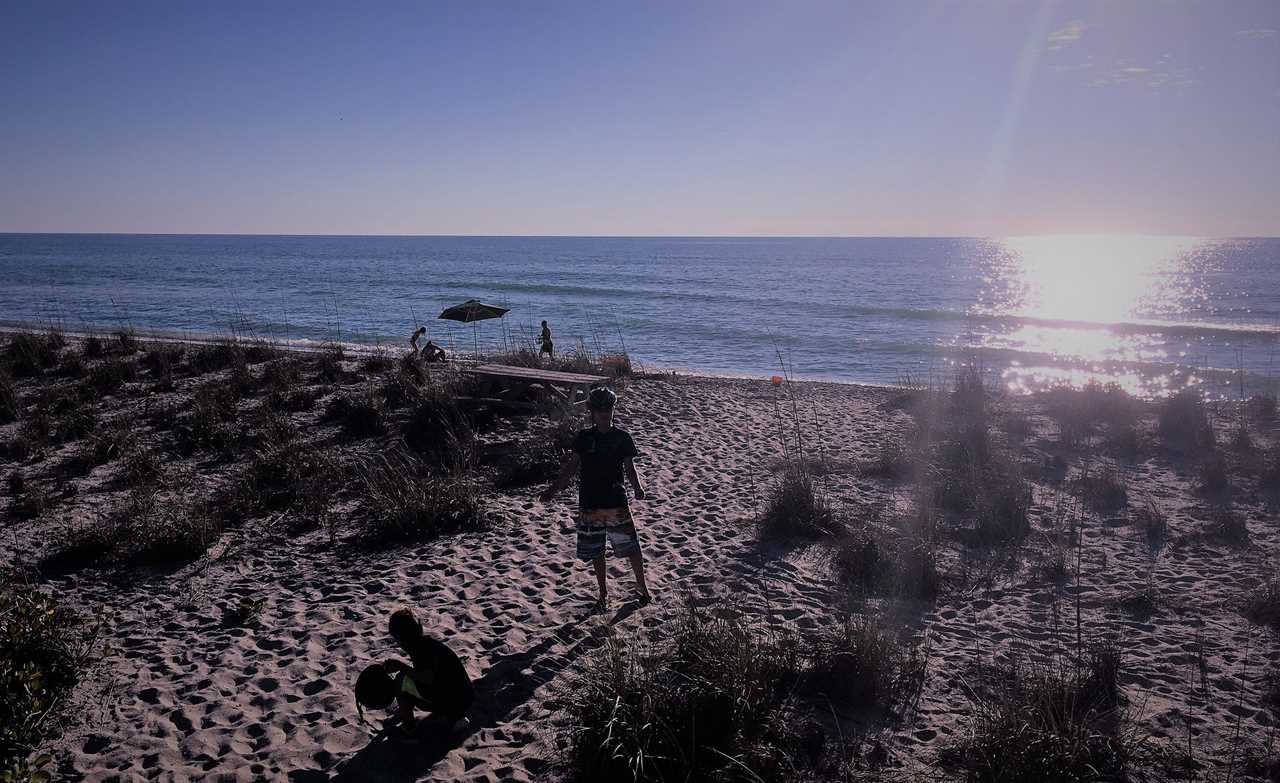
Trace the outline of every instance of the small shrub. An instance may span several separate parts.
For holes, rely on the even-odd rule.
[[[1234,430],[1229,443],[1230,448],[1239,454],[1247,455],[1252,454],[1255,450],[1256,446],[1253,439],[1248,430],[1243,424]]]
[[[136,438],[134,430],[123,420],[114,425],[97,432],[88,441],[85,446],[86,451],[92,458],[95,465],[101,465],[120,458],[134,449]]]
[[[174,387],[174,372],[181,365],[186,353],[186,347],[182,344],[162,342],[157,342],[146,345],[141,362],[155,381],[158,389],[164,391],[172,391]]]
[[[64,413],[57,419],[55,432],[57,441],[65,443],[81,439],[94,433],[97,426],[97,415],[94,409],[87,405],[80,405]]]
[[[333,383],[341,381],[347,376],[343,364],[346,358],[342,345],[338,343],[329,343],[322,347],[315,361],[315,365],[317,377],[323,383]]]
[[[249,425],[252,430],[252,436],[249,440],[256,446],[279,446],[292,442],[298,436],[298,429],[289,413],[273,409],[269,404],[260,404],[255,410],[249,421]]]
[[[1215,452],[1203,459],[1199,466],[1197,478],[1197,488],[1203,494],[1213,496],[1223,496],[1229,493],[1231,489],[1228,464],[1222,456]]]
[[[802,676],[802,687],[805,691],[816,692],[835,703],[858,709],[886,713],[896,705],[913,702],[923,684],[925,676],[925,661],[914,646],[902,644],[900,640],[873,620],[846,615],[834,628],[818,635],[808,650],[808,666]]]
[[[1280,630],[1280,578],[1272,576],[1255,590],[1246,600],[1243,612],[1244,616],[1252,622],[1258,625],[1268,626],[1275,629]]]
[[[1264,679],[1263,694],[1263,701],[1275,714],[1280,715],[1280,668],[1273,668],[1267,674]]]
[[[10,507],[11,515],[19,519],[35,519],[40,517],[55,504],[55,500],[45,485],[35,482],[24,482],[25,485],[21,494],[16,497]]]
[[[1249,534],[1246,517],[1230,508],[1219,508],[1214,511],[1209,527],[1210,535],[1233,546],[1240,547],[1246,546],[1249,541]]]
[[[530,368],[538,368],[542,366],[540,354],[526,347],[522,347],[513,351],[509,351],[493,357],[492,361],[503,365]]]
[[[914,537],[904,536],[892,537],[869,524],[854,524],[835,540],[832,558],[833,570],[842,582],[868,594],[890,594],[919,599],[931,599],[939,593],[943,581],[938,570],[936,550],[929,542]]]
[[[922,675],[922,658],[869,621],[846,619],[807,644],[787,632],[759,628],[738,611],[723,608],[714,613],[688,604],[668,622],[669,642],[646,650],[611,638],[594,653],[566,691],[559,722],[565,727],[558,762],[567,781],[775,781],[782,783],[827,779],[823,766],[829,739],[814,713],[849,708],[872,714],[889,712],[916,691]]]
[[[380,393],[387,408],[396,409],[403,407],[415,400],[424,381],[418,374],[397,370],[387,375],[380,388]]]
[[[295,508],[301,509],[316,517],[328,505],[337,477],[337,463],[331,452],[311,443],[294,441],[261,449],[255,452],[239,484],[236,512],[245,515]]]
[[[188,355],[188,363],[194,373],[200,375],[242,365],[246,363],[243,349],[237,341],[229,338],[224,338],[211,343],[207,343],[191,349]]]
[[[863,465],[861,471],[864,476],[893,480],[902,480],[910,475],[912,464],[912,458],[906,447],[901,442],[891,441],[881,444],[874,458]]]
[[[1130,460],[1134,460],[1141,455],[1143,448],[1143,439],[1136,427],[1129,425],[1121,425],[1113,427],[1109,427],[1105,436],[1104,443],[1107,452],[1118,457]]]
[[[10,441],[8,449],[11,457],[20,462],[39,454],[50,444],[54,431],[53,422],[49,414],[41,410],[37,410],[23,420],[19,425],[16,435]]]
[[[370,382],[363,391],[344,393],[337,396],[329,404],[326,411],[326,419],[338,421],[345,433],[354,437],[371,437],[382,433],[386,430],[383,401]]]
[[[1274,493],[1280,493],[1280,445],[1272,447],[1264,462],[1259,481],[1260,488],[1267,492]]]
[[[127,356],[134,354],[138,349],[138,343],[136,334],[132,328],[121,328],[114,332],[112,336],[115,350],[121,354]]]
[[[1127,592],[1117,601],[1117,605],[1124,611],[1138,619],[1143,620],[1148,619],[1156,613],[1161,601],[1159,592],[1156,588],[1150,574],[1147,580],[1141,587]]]
[[[1024,443],[1034,432],[1033,422],[1025,415],[1018,413],[1008,413],[1000,420],[1000,427],[1007,435],[1011,443]]]
[[[1105,643],[1092,647],[1084,660],[1074,665],[1062,661],[1032,666],[1018,661],[997,671],[985,694],[978,694],[968,736],[947,748],[942,757],[945,763],[966,768],[968,780],[982,782],[1035,780],[1050,783],[1083,783],[1087,781],[1124,779],[1136,744],[1119,709],[1118,674],[1124,660],[1115,644]]]
[[[254,365],[270,361],[277,360],[282,353],[275,344],[267,340],[261,339],[252,339],[243,348],[244,359],[246,363]]]
[[[599,360],[599,364],[602,370],[609,375],[615,378],[630,377],[633,373],[633,366],[629,354],[625,352],[617,352],[602,355]]]
[[[1264,424],[1270,424],[1276,420],[1277,410],[1277,397],[1273,394],[1261,394],[1250,397],[1246,404],[1246,412],[1251,420]]]
[[[461,531],[483,529],[487,524],[487,515],[482,507],[479,491],[473,482],[464,477],[453,476],[435,477],[426,476],[415,462],[407,456],[394,454],[378,457],[360,467],[358,473],[366,518],[363,528],[365,543],[374,547],[397,542],[426,540]]]
[[[1167,518],[1149,497],[1146,504],[1130,511],[1130,517],[1137,531],[1143,534],[1149,546],[1154,548],[1163,543],[1168,537],[1169,531]]]
[[[119,356],[111,356],[94,366],[89,375],[89,385],[98,393],[104,395],[111,394],[117,391],[126,383],[135,380],[137,373],[135,364],[127,358]]]
[[[1032,501],[1032,489],[1017,463],[1005,458],[993,459],[982,469],[945,476],[955,484],[943,486],[941,498],[946,509],[948,501],[953,510],[973,510],[976,518],[973,534],[977,542],[983,544],[1005,544],[1020,541],[1030,532],[1029,512]]]
[[[1069,447],[1077,447],[1092,434],[1098,421],[1097,411],[1091,407],[1089,397],[1083,392],[1068,385],[1062,385],[1050,389],[1042,394],[1046,413],[1058,425],[1060,442]]]
[[[153,482],[161,476],[161,463],[156,452],[133,441],[125,451],[121,466],[122,475],[127,484],[134,486],[141,486]]]
[[[1158,431],[1161,438],[1167,445],[1180,450],[1191,451],[1214,448],[1214,437],[1201,393],[1192,387],[1181,391],[1163,400],[1158,409]]]
[[[85,376],[87,369],[86,365],[81,354],[72,350],[63,354],[58,369],[58,373],[67,378],[77,379]]]
[[[196,391],[192,403],[192,414],[197,421],[218,422],[232,421],[236,415],[239,396],[233,388],[222,384],[213,383],[203,386]]]
[[[3,358],[7,360],[10,371],[15,378],[25,378],[41,375],[47,369],[57,365],[62,340],[60,334],[55,337],[55,333],[44,333],[18,332],[10,335],[3,353]]]
[[[985,434],[987,427],[987,399],[988,395],[981,369],[978,365],[972,363],[960,368],[954,379],[950,399],[954,419],[960,430],[980,430]]]
[[[835,519],[823,493],[811,474],[804,466],[797,463],[788,465],[769,491],[764,511],[757,520],[758,533],[761,538],[781,541],[802,540],[812,540],[830,535],[835,529]]]
[[[588,351],[580,347],[569,352],[560,354],[548,362],[548,369],[552,369],[557,371],[584,374],[594,374],[599,370],[598,365],[594,362]]]
[[[59,569],[82,566],[100,562],[112,562],[125,564],[170,566],[185,563],[202,555],[221,533],[221,524],[203,499],[188,486],[139,485],[130,490],[121,507],[109,515],[64,530],[41,566],[45,568]]]
[[[105,348],[102,337],[95,333],[91,333],[85,340],[82,347],[82,351],[85,358],[96,359],[105,355]]]
[[[395,361],[385,349],[379,348],[374,351],[362,357],[360,364],[361,369],[366,373],[375,374],[380,374],[385,373],[393,369],[396,365]]]
[[[565,451],[556,447],[553,443],[527,440],[520,443],[516,449],[503,455],[497,462],[498,468],[495,479],[495,487],[499,489],[511,489],[549,482],[557,475],[566,455]]]
[[[267,391],[267,403],[273,410],[294,412],[310,410],[316,402],[316,395],[308,389],[300,386],[302,380],[298,362],[287,357],[268,362],[262,372],[261,384]]]
[[[433,468],[457,471],[473,463],[476,451],[474,433],[469,421],[458,404],[452,389],[437,382],[424,386],[418,395],[403,426],[402,435],[407,446]]]
[[[13,379],[4,367],[0,365],[0,425],[14,421],[18,418],[20,411],[17,391]]]
[[[197,390],[193,398],[190,413],[174,431],[177,446],[182,453],[189,454],[199,447],[206,447],[228,455],[241,437],[229,425],[236,417],[239,391],[232,385],[210,383]]]
[[[265,598],[244,597],[238,602],[224,609],[221,618],[221,624],[222,628],[245,627],[257,627],[260,623],[260,616],[266,602]]]
[[[96,628],[91,628],[76,614],[34,588],[7,580],[0,587],[0,690],[0,778],[33,781],[51,779],[46,767],[53,760],[44,754],[28,762],[29,757],[56,733],[59,715],[71,691],[87,672],[96,643]]]
[[[1128,503],[1127,484],[1118,472],[1105,470],[1081,476],[1076,483],[1086,507],[1098,513],[1112,513],[1124,508]]]

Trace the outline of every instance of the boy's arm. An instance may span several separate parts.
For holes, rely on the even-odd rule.
[[[646,499],[646,494],[642,486],[632,458],[627,458],[624,463],[627,477],[633,489],[634,495],[637,500],[642,500]]]
[[[574,451],[568,457],[563,464],[559,474],[548,489],[539,495],[540,501],[549,502],[560,491],[564,489],[571,481],[574,473],[578,470],[580,462],[580,456]]]

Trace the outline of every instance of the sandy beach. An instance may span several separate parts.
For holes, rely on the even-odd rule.
[[[1123,714],[1145,749],[1128,779],[1277,779],[1279,630],[1259,599],[1280,562],[1280,527],[1265,470],[1275,455],[1275,419],[1251,421],[1249,451],[1230,446],[1238,404],[1210,406],[1216,445],[1198,447],[1222,454],[1230,500],[1205,484],[1202,454],[1164,444],[1156,403],[1134,403],[1131,449],[1119,449],[1102,425],[1068,445],[1051,399],[987,393],[984,422],[1028,478],[1028,530],[1013,544],[974,540],[974,512],[940,513],[932,539],[940,584],[930,597],[851,587],[833,565],[838,536],[802,542],[761,538],[756,523],[789,464],[803,463],[839,520],[892,533],[919,511],[918,473],[895,474],[885,454],[920,437],[924,390],[652,374],[620,379],[617,424],[634,436],[649,498],[633,502],[655,601],[639,605],[626,563],[611,561],[609,610],[592,615],[595,587],[588,567],[574,560],[573,490],[546,505],[535,499],[546,480],[498,488],[504,456],[550,442],[557,423],[545,414],[498,414],[478,431],[472,471],[488,526],[373,548],[363,541],[361,484],[349,468],[398,444],[408,412],[387,405],[381,430],[364,436],[331,413],[334,398],[361,394],[396,372],[394,359],[375,366],[348,355],[330,380],[308,363],[294,386],[315,396],[308,405],[281,405],[298,442],[336,455],[323,523],[303,519],[298,504],[244,514],[188,561],[172,565],[57,557],[69,531],[103,523],[129,498],[128,455],[154,453],[158,483],[208,499],[213,513],[239,482],[251,453],[271,446],[269,434],[218,449],[200,441],[184,455],[172,427],[188,420],[199,388],[230,383],[234,369],[194,370],[193,346],[166,371],[149,370],[147,346],[85,359],[81,377],[60,368],[84,346],[71,342],[52,366],[13,381],[20,415],[0,427],[0,476],[23,476],[0,496],[0,557],[18,576],[86,618],[102,616],[101,644],[44,744],[61,778],[96,780],[329,780],[531,781],[563,778],[564,702],[588,663],[610,644],[658,652],[686,606],[735,607],[760,624],[806,637],[832,625],[841,612],[875,617],[927,661],[916,701],[875,718],[841,715],[860,780],[964,780],[946,750],[972,733],[983,674],[1015,660],[1049,659],[1086,641],[1111,640],[1123,656],[1117,679]],[[463,660],[478,693],[468,728],[451,738],[408,744],[377,737],[357,716],[351,685],[364,665],[396,654],[386,631],[387,616],[400,605],[412,607],[428,634],[447,643]],[[92,384],[93,368],[118,359],[138,365],[126,378],[86,400],[96,419],[82,437],[55,437],[19,455],[11,444],[53,389]],[[250,428],[270,397],[266,375],[272,363],[322,361],[267,352],[243,364],[252,381],[234,403],[226,426]],[[73,456],[111,427],[127,429],[129,445],[82,470],[72,470]],[[1085,500],[1092,475],[1123,487],[1122,497]]]

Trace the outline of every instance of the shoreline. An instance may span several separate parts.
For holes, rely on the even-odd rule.
[[[403,339],[404,346],[390,342],[369,342],[349,340],[314,340],[307,338],[284,339],[211,333],[176,332],[130,328],[129,332],[141,341],[200,346],[216,345],[229,339],[245,345],[263,343],[285,352],[312,356],[335,344],[357,357],[375,356],[387,351],[394,358],[409,353],[408,338]],[[638,377],[679,375],[684,378],[699,378],[711,380],[741,380],[770,382],[772,376],[729,372],[719,373],[691,368],[644,363],[638,365],[632,374]],[[908,389],[912,386],[797,375],[786,379],[792,383],[841,385],[879,389]],[[0,328],[0,338],[27,332],[47,333],[51,327],[37,324],[18,325],[2,324]],[[88,331],[74,331],[56,328],[65,338],[81,341],[93,336],[106,338],[118,332],[118,328]],[[502,357],[504,352],[481,352],[478,356],[469,352],[457,352],[451,360],[465,364],[481,363],[488,357]]]

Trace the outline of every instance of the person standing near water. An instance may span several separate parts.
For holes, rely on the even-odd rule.
[[[642,551],[623,485],[624,474],[631,486],[636,500],[644,500],[646,496],[633,462],[638,451],[630,434],[613,426],[613,414],[616,395],[607,388],[602,387],[591,390],[588,400],[593,426],[578,433],[570,454],[552,485],[539,496],[542,502],[550,502],[558,492],[567,486],[575,472],[579,472],[579,509],[576,552],[579,559],[592,563],[599,587],[599,599],[595,607],[598,612],[607,608],[607,570],[605,556],[606,540],[611,547],[614,557],[628,557],[635,577],[640,604],[647,604],[651,598],[645,580]]]
[[[539,356],[545,353],[549,358],[553,358],[553,344],[551,331],[546,320],[541,321],[540,349]]]
[[[413,355],[417,356],[420,352],[420,348],[417,341],[426,333],[426,327],[420,327],[411,335],[410,342]]]

